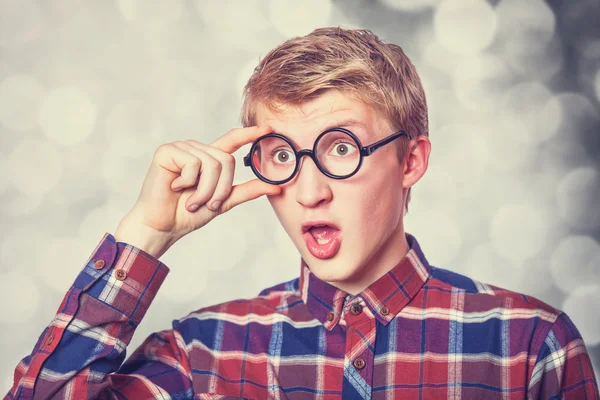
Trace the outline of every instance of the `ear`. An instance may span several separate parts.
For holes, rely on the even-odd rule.
[[[428,167],[428,162],[431,149],[431,143],[427,136],[420,135],[415,139],[411,140],[409,144],[410,149],[405,158],[404,166],[403,187],[408,189],[418,182],[425,173]]]

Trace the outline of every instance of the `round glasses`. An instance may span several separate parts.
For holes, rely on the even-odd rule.
[[[253,144],[248,154],[244,158],[244,165],[249,166],[257,177],[266,183],[275,184],[283,184],[294,178],[300,167],[300,160],[305,155],[309,156],[323,174],[334,179],[346,179],[356,174],[362,165],[363,158],[372,154],[380,148],[407,133],[403,131],[397,132],[373,144],[363,147],[358,137],[348,130],[343,128],[331,128],[320,134],[316,140],[312,149],[297,150],[290,140],[283,135],[276,133],[271,133],[257,139]]]

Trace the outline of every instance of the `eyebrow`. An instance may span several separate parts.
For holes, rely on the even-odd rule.
[[[366,128],[365,124],[358,120],[353,118],[348,118],[341,120],[331,124],[329,124],[320,130],[323,132],[329,129],[337,127],[341,127],[346,128],[350,127],[355,126],[361,127],[366,129]]]
[[[322,127],[319,133],[321,133],[332,128],[342,128],[359,127],[363,128],[364,132],[364,138],[362,138],[363,134],[362,132],[359,134],[353,131],[351,132],[358,136],[361,141],[365,140],[368,141],[371,139],[368,129],[364,123],[354,118],[350,117],[336,121],[333,123],[328,123],[326,126]],[[294,145],[298,147],[298,145],[293,139],[288,137],[292,141]]]

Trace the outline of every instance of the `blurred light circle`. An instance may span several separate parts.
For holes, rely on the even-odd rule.
[[[0,195],[2,195],[9,190],[9,180],[8,176],[9,174],[8,165],[8,161],[6,157],[1,153],[0,154]]]
[[[288,234],[283,227],[273,216],[272,209],[267,213],[265,213],[264,219],[273,223],[273,228],[270,229],[273,236],[272,242],[274,245],[276,250],[284,257],[291,257],[290,261],[292,265],[300,265],[300,259],[301,255],[298,249]],[[265,206],[271,208],[268,204]],[[296,275],[299,271],[295,271]]]
[[[506,66],[502,60],[491,54],[481,54],[476,56],[470,57],[461,62],[456,66],[453,83],[458,98],[462,105],[469,109],[477,111],[489,111],[497,109],[501,99],[513,78],[511,72]]]
[[[533,204],[543,207],[550,216],[556,214],[553,198],[558,181],[555,175],[551,173],[536,173],[531,171],[526,175],[520,170],[505,172],[493,170],[486,173],[486,183],[479,184],[477,190],[469,199],[474,203],[472,207],[486,217],[480,222],[487,224],[480,228],[489,233],[489,225],[487,221],[509,202],[513,204]],[[553,226],[548,233],[552,238],[556,238],[563,234],[561,230],[562,225],[556,222],[556,218],[552,218]]]
[[[40,83],[32,76],[21,74],[6,77],[0,84],[0,122],[10,129],[17,131],[26,131],[35,127],[38,121],[37,117],[44,93],[44,89]]]
[[[429,261],[436,265],[450,265],[459,254],[463,243],[461,230],[456,221],[446,213],[428,208],[421,203],[411,202],[409,206],[410,211],[405,218],[407,218],[407,226],[412,227],[406,231],[418,238],[420,244],[424,249],[428,249],[428,257]],[[415,218],[414,224],[409,222],[410,218]],[[430,229],[433,225],[437,229]]]
[[[39,289],[30,277],[17,272],[0,273],[0,304],[2,304],[2,309],[0,313],[0,323],[13,325],[31,320],[37,312],[40,301],[40,294]]]
[[[22,222],[7,233],[0,241],[0,264],[4,266],[9,270],[24,270],[24,266],[31,267],[44,263],[37,250],[47,236],[43,232],[39,223],[34,223]],[[32,251],[33,247],[37,251]]]
[[[105,182],[108,189],[117,193],[124,195],[131,193],[138,195],[153,159],[153,154],[148,154],[136,158],[126,157],[119,155],[108,153],[104,153],[101,157],[99,164],[100,173]]]
[[[138,21],[154,23],[164,23],[177,21],[181,18],[183,11],[183,6],[181,0],[154,0],[149,2],[140,0],[117,0],[117,7],[124,19],[128,21]]]
[[[455,180],[453,175],[449,172],[445,165],[441,164],[430,164],[426,173],[419,182],[420,182],[418,189],[416,189],[421,197],[425,199],[436,199],[443,198],[447,200],[448,202],[457,201],[464,193],[459,192],[458,185]]]
[[[577,288],[576,287],[566,299],[563,304],[562,310],[569,316],[576,326],[584,340],[587,346],[594,346],[600,343],[600,314],[598,311],[598,304],[600,304],[600,285],[596,284],[589,284]]]
[[[525,36],[518,39],[503,41],[500,52],[501,58],[507,61],[514,71],[530,80],[542,81],[552,77],[563,67],[563,55],[560,41],[556,40],[540,44],[533,36]]]
[[[600,244],[590,236],[580,235],[572,235],[563,239],[555,248],[551,256],[551,272],[555,283],[564,293],[569,293],[575,289],[589,283],[596,283],[600,284]]]
[[[600,177],[598,171],[591,167],[581,167],[572,170],[561,179],[556,191],[558,209],[560,217],[570,226],[585,231],[597,229],[600,225],[600,213],[596,212],[592,212],[589,210],[596,210],[598,205],[598,199],[600,199]]]
[[[382,3],[391,8],[401,11],[411,11],[415,12],[420,11],[436,6],[441,0],[381,0]]]
[[[45,135],[60,144],[68,146],[80,143],[84,141],[92,134],[96,120],[96,109],[89,96],[79,88],[75,87],[61,87],[48,93],[42,104],[40,112],[40,124]]]
[[[90,160],[94,160],[99,157],[104,157],[98,155],[98,144],[89,140],[82,143],[63,148],[61,152],[63,158],[64,164],[63,174],[61,180],[60,187],[48,193],[47,198],[44,200],[51,203],[53,207],[58,207],[63,206],[69,208],[83,200],[88,202],[92,202],[99,197],[99,193],[104,191],[104,186],[100,176],[100,168],[98,168],[98,162],[90,162]]]
[[[199,60],[198,63],[202,64],[202,73],[199,73],[198,65],[192,62],[169,58],[154,62],[144,81],[152,85],[148,95],[154,96],[151,103],[142,96],[129,99],[121,104],[114,110],[117,126],[124,125],[131,125],[138,129],[150,129],[154,124],[157,128],[156,139],[171,134],[176,130],[184,130],[194,132],[201,132],[214,128],[213,117],[213,110],[216,100],[222,95],[224,82],[228,85],[232,82],[223,71],[223,67],[212,61]],[[229,47],[220,44],[216,45],[214,40],[211,44],[215,45],[218,54],[214,54],[212,47],[208,52],[216,59],[224,58],[223,52]],[[133,113],[137,118],[147,112],[153,117],[144,123],[135,119],[126,123],[128,113]],[[169,120],[169,130],[167,133],[162,124]]]
[[[7,0],[0,0],[0,47],[12,49],[19,48],[33,41],[37,40],[41,36],[43,21],[42,12],[37,2],[29,0],[21,0],[17,1]]]
[[[15,172],[9,176],[14,186],[24,193],[34,196],[40,196],[52,190],[59,182],[63,173],[63,167],[64,165],[62,155],[55,145],[45,140],[24,140],[17,143],[17,144],[9,156],[9,169]]]
[[[269,17],[276,30],[286,37],[290,37],[306,35],[316,28],[320,28],[328,25],[332,14],[333,5],[331,0],[307,0],[300,2],[292,0],[269,0]]]
[[[535,160],[535,155],[537,151],[537,143],[534,142],[524,123],[515,115],[500,115],[488,118],[488,127],[482,133],[488,147],[494,150],[489,152],[492,159],[490,162],[490,167],[501,172],[514,171],[518,171],[530,164]]]
[[[128,210],[123,210],[115,207],[111,204],[107,204],[92,210],[81,220],[78,231],[78,236],[84,238],[92,238],[89,240],[98,242],[106,232],[114,234],[120,222]]]
[[[288,252],[284,253],[280,249],[272,247],[267,247],[255,252],[256,257],[252,258],[252,261],[248,262],[253,280],[250,284],[254,285],[253,293],[258,293],[265,288],[273,286],[293,279],[299,276],[300,266],[301,259],[297,251],[292,253]]]
[[[539,207],[527,204],[520,205],[514,204],[502,206],[492,218],[490,226],[490,239],[495,250],[505,258],[515,262],[523,262],[539,253],[546,243],[549,219],[547,214]]]
[[[476,123],[451,123],[437,129],[437,146],[445,150],[441,152],[432,152],[430,159],[430,165],[445,168],[447,173],[453,178],[457,195],[461,198],[467,197],[476,191],[479,183],[483,181],[487,173],[491,159],[490,150],[480,129]]]
[[[576,1],[562,1],[556,3],[557,14],[560,15],[561,23],[561,28],[564,29],[566,35],[573,37],[581,36],[582,31],[595,32],[591,28],[597,26],[598,16],[598,4],[597,0],[580,0]]]
[[[503,0],[496,6],[496,10],[498,17],[498,35],[506,40],[520,40],[523,38],[533,38],[539,45],[547,43],[550,41],[554,33],[556,23],[556,19],[552,10],[544,0],[530,0],[526,1],[516,0]]]
[[[464,58],[463,56],[451,51],[445,47],[436,40],[433,32],[425,31],[417,37],[417,40],[421,41],[421,45],[417,47],[422,51],[422,62],[433,68],[439,76],[445,79],[447,75],[456,70],[457,66]],[[419,60],[415,60],[415,64],[420,75],[424,69],[418,65]]]
[[[212,255],[215,253],[222,254],[223,250],[220,248],[215,249],[203,243],[196,235],[201,231],[196,231],[180,239],[161,257],[161,261],[172,270],[161,288],[161,295],[169,301],[180,304],[181,303],[189,302],[201,296],[207,288],[210,277],[209,270],[219,268],[216,266],[212,265],[211,261],[206,260],[206,256]]]
[[[39,258],[44,261],[38,263],[38,275],[42,278],[44,283],[60,293],[65,293],[73,283],[79,272],[84,268],[86,260],[89,258],[91,249],[83,246],[79,238],[55,237],[47,237],[38,244]],[[97,237],[98,242],[102,237],[101,235]],[[106,227],[108,232],[111,227]]]
[[[562,120],[562,109],[558,100],[546,87],[537,82],[526,82],[514,86],[507,90],[501,107],[515,115],[518,115],[520,119],[525,125],[529,134],[529,138],[538,143],[550,138],[557,132]]]
[[[208,2],[200,0],[195,0],[196,10],[202,22],[210,32],[212,36],[226,43],[228,48],[242,49],[246,51],[263,51],[277,45],[280,40],[271,30],[273,24],[267,17],[268,5],[266,0],[250,0],[242,2],[231,0],[227,0],[216,2]]]
[[[0,213],[12,217],[23,217],[31,214],[38,210],[42,204],[45,194],[42,193],[30,195],[17,191],[11,192],[7,199],[4,199],[0,208]]]
[[[578,93],[568,92],[570,93],[561,93],[556,97],[561,109],[562,119],[562,123],[560,129],[563,130],[571,135],[574,130],[590,129],[600,122],[600,114],[596,108],[588,98]],[[597,131],[593,131],[594,135]]]
[[[166,128],[158,113],[143,100],[140,99],[132,101],[119,103],[108,115],[106,121],[106,137],[110,150],[105,154],[134,158],[143,155],[152,154],[165,141],[165,132]]]
[[[216,219],[199,230],[189,234],[189,239],[178,247],[177,251],[185,247],[184,251],[188,251],[196,254],[193,259],[198,259],[197,252],[199,248],[203,248],[210,249],[210,251],[204,252],[201,259],[203,268],[217,271],[230,270],[243,261],[245,256],[249,249],[249,238],[253,233],[252,225],[248,226],[242,218],[235,218],[227,213],[220,216]],[[239,213],[238,217],[243,216]]]
[[[437,40],[446,48],[456,53],[463,54],[473,54],[481,51],[491,44],[496,34],[497,26],[497,19],[495,11],[486,1],[480,0],[447,0],[442,2],[435,12],[434,19],[434,28]]]
[[[243,2],[232,0],[225,0],[218,2],[207,2],[200,0],[195,2],[197,12],[203,22],[210,29],[214,31],[221,31],[236,37],[240,35],[252,35],[269,28],[270,22],[266,17],[265,13],[267,9],[267,5],[265,0],[250,0]],[[223,18],[224,14],[228,17]]]
[[[599,69],[596,74],[595,79],[595,91],[599,102],[600,100],[600,69]]]
[[[503,257],[499,254],[491,243],[486,242],[476,246],[471,252],[460,272],[470,278],[480,282],[496,286],[505,289],[521,292],[525,289],[522,285],[524,278],[524,269],[522,264],[514,262]]]

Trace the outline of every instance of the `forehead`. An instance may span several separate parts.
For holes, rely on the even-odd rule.
[[[376,131],[381,130],[381,116],[370,106],[352,95],[335,90],[330,90],[317,97],[299,105],[281,104],[276,109],[272,109],[261,103],[257,103],[256,114],[257,125],[270,125],[276,132],[291,136],[315,135],[333,127],[344,127],[363,137],[372,137]]]

